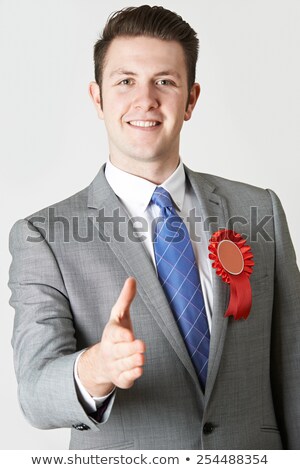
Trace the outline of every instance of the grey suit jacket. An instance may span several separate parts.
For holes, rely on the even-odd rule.
[[[211,235],[218,228],[231,228],[247,236],[253,252],[255,264],[251,280],[253,303],[248,319],[239,321],[224,317],[229,298],[229,288],[213,270],[213,313],[208,375],[205,396],[202,392],[191,361],[148,254],[141,242],[133,241],[131,221],[105,178],[103,165],[91,185],[71,197],[15,223],[10,234],[10,249],[12,256],[9,285],[12,292],[10,303],[15,309],[15,320],[12,340],[20,403],[25,416],[33,426],[43,429],[72,427],[70,449],[300,449],[300,277],[284,213],[279,200],[273,192],[214,176],[197,173],[185,167],[186,174],[198,200],[196,212],[206,223],[195,229],[207,246]],[[86,413],[78,398],[73,375],[74,362],[80,351],[100,340],[111,310],[128,275],[137,278],[137,295],[130,309],[135,335],[146,342],[146,361],[142,377],[128,390],[118,389],[109,420],[101,424]],[[113,215],[120,218],[118,229],[107,219]]]

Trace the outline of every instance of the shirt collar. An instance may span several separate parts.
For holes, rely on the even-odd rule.
[[[140,210],[140,212],[144,212],[147,208],[153,193],[157,185],[143,178],[126,172],[113,165],[110,160],[107,160],[105,168],[105,176],[109,184],[117,196],[126,204],[134,203]],[[183,204],[185,192],[185,173],[183,164],[180,158],[179,164],[175,170],[160,186],[167,190],[171,196],[178,209],[181,211]]]

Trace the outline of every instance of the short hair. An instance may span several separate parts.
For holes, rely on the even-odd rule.
[[[195,81],[196,65],[198,57],[199,41],[196,33],[187,22],[183,20],[181,16],[161,6],[155,6],[143,5],[138,7],[128,7],[112,13],[108,19],[99,40],[94,44],[94,64],[95,80],[99,86],[102,107],[102,95],[101,91],[104,65],[107,52],[112,40],[117,37],[128,36],[126,37],[146,36],[169,41],[174,40],[179,42],[183,48],[187,71],[188,93]]]

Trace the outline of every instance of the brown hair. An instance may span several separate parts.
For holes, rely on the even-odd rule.
[[[195,81],[196,64],[198,56],[199,41],[194,30],[190,26],[181,16],[161,6],[155,6],[144,5],[137,7],[128,7],[110,14],[101,36],[94,46],[94,63],[95,79],[100,88],[101,108],[102,104],[101,88],[103,72],[106,54],[113,39],[119,36],[146,36],[158,38],[164,40],[174,40],[179,42],[183,48],[187,70],[188,88],[188,93]]]

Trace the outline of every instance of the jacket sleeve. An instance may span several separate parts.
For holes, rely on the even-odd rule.
[[[286,219],[281,203],[274,192],[268,190],[272,198],[275,241],[275,277],[271,349],[271,378],[274,404],[279,427],[283,438],[283,445],[285,449],[300,449],[300,276],[296,261],[295,253],[290,236]]]
[[[9,239],[9,246],[12,258],[9,274],[9,281],[8,285],[11,290],[10,304],[15,310],[15,316],[12,343],[14,350],[14,363],[18,386],[18,395],[20,404],[25,417],[33,426],[43,429],[48,429],[66,427],[72,427],[76,429],[95,430],[102,425],[86,413],[77,395],[74,377],[74,366],[77,356],[82,351],[77,351],[76,336],[69,299],[60,270],[51,247],[36,228],[28,220],[20,220],[15,223],[10,232]]]

